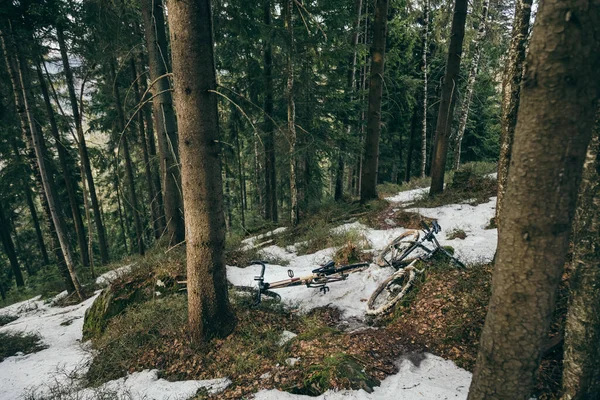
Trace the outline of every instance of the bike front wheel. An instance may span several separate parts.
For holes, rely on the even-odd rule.
[[[246,295],[250,298],[256,303],[256,299],[258,291],[258,287],[246,286],[235,286],[231,289],[242,295]],[[262,292],[261,293],[261,300],[269,300],[277,302],[281,301],[281,296],[277,293],[273,291],[267,290]]]
[[[419,271],[414,266],[417,260],[415,260],[410,265],[405,268],[401,268],[384,281],[379,286],[372,295],[367,304],[367,315],[378,316],[386,313],[392,309],[408,291],[412,285],[416,276]]]
[[[400,263],[410,264],[414,259],[408,259],[407,256],[418,240],[420,235],[419,231],[415,230],[408,230],[400,235],[388,244],[379,254],[376,259],[377,264],[382,267],[391,266],[397,268]]]

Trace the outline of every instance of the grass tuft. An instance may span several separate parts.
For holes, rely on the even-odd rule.
[[[48,347],[41,342],[41,336],[33,333],[17,332],[0,332],[0,362],[2,362],[5,358],[13,356],[19,353],[28,354],[38,352]]]

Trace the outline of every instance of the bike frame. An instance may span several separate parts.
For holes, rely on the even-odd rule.
[[[406,250],[404,252],[399,259],[392,262],[392,267],[395,261],[396,264],[402,262],[406,258],[417,248],[423,249],[428,254],[424,257],[420,257],[423,259],[429,259],[438,251],[442,252],[453,260],[457,261],[460,266],[463,266],[461,262],[442,247],[435,236],[441,229],[435,220],[430,228],[425,222],[421,221],[424,228],[425,235],[417,241],[412,241],[412,245]],[[424,245],[425,241],[433,242],[435,247],[432,249]],[[411,244],[411,241],[407,242]]]
[[[258,281],[256,305],[261,302],[261,294],[268,290],[304,285],[308,287],[318,287],[324,293],[330,290],[326,285],[331,282],[337,282],[347,279],[348,274],[344,274],[344,272],[361,268],[368,266],[370,263],[358,263],[336,268],[332,260],[324,266],[313,270],[312,274],[300,277],[293,277],[293,270],[288,270],[289,279],[272,282],[265,282],[264,277],[266,266],[264,261],[255,260],[250,263],[252,265],[261,265],[261,274],[253,279]]]

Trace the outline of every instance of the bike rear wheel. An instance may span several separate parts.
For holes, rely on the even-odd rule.
[[[414,261],[414,258],[408,259],[408,252],[418,240],[420,235],[419,231],[415,230],[408,230],[400,235],[388,244],[379,254],[376,259],[377,264],[382,267],[391,266],[395,268],[399,267],[401,263],[406,265]]]
[[[409,266],[400,269],[380,284],[380,285],[373,293],[367,304],[367,315],[377,316],[389,312],[408,291],[412,285],[418,271],[414,266],[415,260]]]

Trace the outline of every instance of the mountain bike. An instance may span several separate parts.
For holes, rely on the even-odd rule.
[[[379,285],[370,298],[367,304],[367,315],[377,316],[388,312],[406,294],[413,284],[416,276],[422,273],[424,269],[418,269],[416,264],[420,261],[425,261],[430,259],[439,252],[449,257],[452,262],[461,268],[465,268],[464,264],[440,245],[434,234],[441,232],[441,226],[434,220],[431,227],[422,221],[423,230],[425,235],[419,240],[420,232],[416,230],[410,230],[402,234],[391,242],[377,257],[376,263],[381,266],[390,266],[398,270]],[[424,242],[430,242],[434,248],[426,246]]]
[[[356,272],[363,269],[370,264],[365,262],[335,267],[335,261],[330,261],[322,266],[313,270],[311,274],[295,278],[293,270],[288,269],[288,273],[289,279],[272,282],[265,282],[265,278],[266,262],[256,260],[250,262],[250,265],[261,265],[261,271],[259,276],[255,276],[254,280],[258,282],[257,287],[236,287],[246,291],[249,289],[255,294],[255,300],[254,305],[258,305],[262,302],[262,297],[265,296],[279,300],[280,296],[271,290],[281,288],[305,285],[308,288],[318,288],[320,292],[324,294],[330,291],[328,284],[334,282],[342,281],[347,279],[350,273]]]

